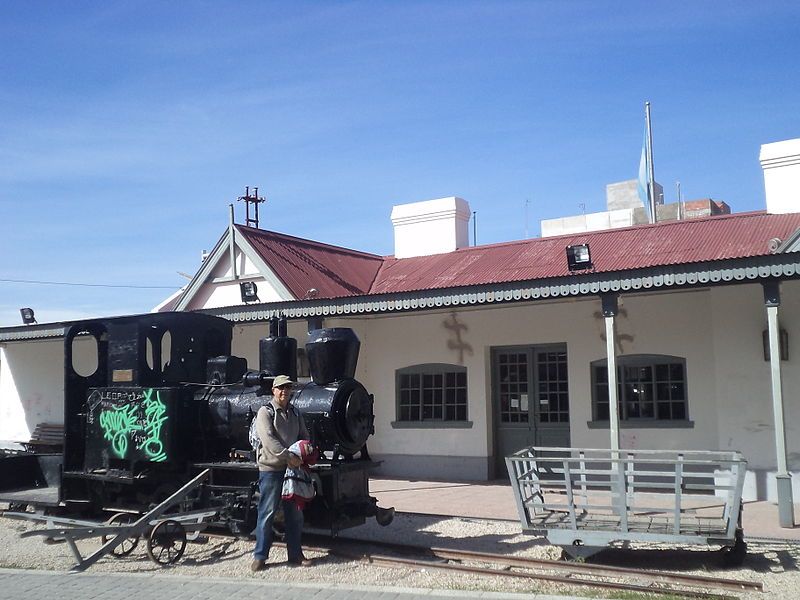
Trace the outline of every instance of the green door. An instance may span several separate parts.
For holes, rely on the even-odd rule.
[[[566,344],[493,349],[492,358],[492,380],[495,434],[496,476],[507,477],[504,457],[526,447],[533,446],[567,447],[570,443],[568,374]]]

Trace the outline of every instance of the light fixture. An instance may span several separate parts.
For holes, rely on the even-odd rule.
[[[566,247],[566,253],[568,264],[569,271],[589,269],[593,268],[589,246],[588,244],[579,244],[577,245],[571,245]]]
[[[38,323],[35,318],[34,309],[26,307],[20,309],[20,313],[24,324],[27,325]]]
[[[253,302],[258,300],[257,291],[257,286],[255,282],[251,281],[240,282],[240,288],[241,298],[242,302]]]
[[[789,349],[788,332],[782,328],[779,331],[779,353],[781,361],[787,361]],[[769,332],[765,329],[762,333],[763,352],[765,361],[770,361],[770,351]]]

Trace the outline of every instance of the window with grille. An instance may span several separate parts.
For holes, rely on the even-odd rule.
[[[465,367],[447,364],[422,364],[397,370],[397,405],[398,421],[403,422],[438,421],[442,422],[467,421],[467,371]]]
[[[684,358],[664,355],[629,355],[617,357],[617,382],[619,409],[619,417],[621,421],[682,421],[688,419],[688,402],[686,376],[686,362]],[[597,421],[609,421],[609,405],[607,360],[599,360],[591,363],[593,388],[593,418]]]

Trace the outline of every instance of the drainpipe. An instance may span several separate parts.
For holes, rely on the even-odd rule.
[[[763,282],[764,299],[767,312],[770,356],[772,399],[775,434],[777,472],[776,479],[778,498],[779,522],[780,526],[786,528],[793,528],[795,524],[794,519],[792,485],[791,476],[788,469],[781,374],[781,362],[779,338],[778,308],[780,304],[780,296],[779,281]]]

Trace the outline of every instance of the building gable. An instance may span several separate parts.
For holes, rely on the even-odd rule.
[[[242,301],[239,284],[244,281],[251,281],[257,284],[259,302],[276,302],[289,301],[297,299],[252,246],[245,237],[238,233],[236,227],[229,227],[184,291],[180,298],[173,306],[173,310],[183,311],[246,304]]]

